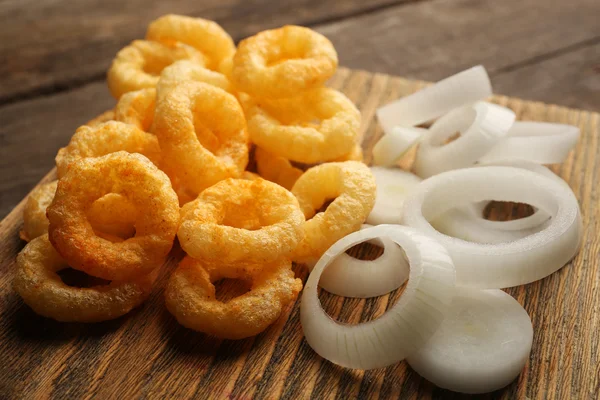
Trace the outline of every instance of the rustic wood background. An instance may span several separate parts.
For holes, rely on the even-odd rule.
[[[485,64],[492,78],[495,92],[507,95],[596,111],[600,110],[600,2],[596,0],[551,1],[545,0],[302,0],[288,1],[266,0],[43,0],[0,0],[0,204],[0,218],[4,217],[51,167],[57,149],[65,145],[78,126],[113,105],[104,82],[105,73],[116,51],[132,40],[143,36],[148,22],[164,13],[180,13],[213,19],[221,23],[236,41],[261,30],[289,23],[307,25],[327,35],[336,46],[342,66],[426,80],[434,81],[476,64]]]
[[[456,394],[436,388],[418,376],[403,362],[387,368],[365,371],[343,369],[321,359],[303,339],[299,318],[299,303],[294,304],[274,325],[257,337],[239,341],[220,340],[182,328],[166,310],[162,290],[170,272],[183,252],[175,248],[151,297],[144,305],[118,320],[91,325],[58,323],[35,315],[12,290],[11,283],[16,255],[24,245],[18,238],[23,203],[20,203],[0,224],[0,398],[125,398],[228,398],[239,399],[280,397],[291,400],[303,398],[373,399],[377,398],[426,399],[462,398]],[[570,184],[580,203],[584,224],[584,238],[581,249],[573,261],[546,279],[508,290],[528,311],[534,327],[534,341],[530,359],[518,379],[506,388],[484,397],[490,399],[598,399],[600,395],[600,229],[600,189],[596,181],[600,170],[600,114],[499,96],[493,100],[513,109],[520,120],[541,120],[579,125],[582,133],[579,143],[565,162],[552,168]],[[330,83],[357,104],[363,115],[363,145],[369,161],[371,148],[382,132],[372,118],[378,106],[423,87],[425,83],[341,68]],[[321,301],[329,314],[341,321],[351,323],[373,319],[382,314],[399,296],[395,293],[373,299],[347,299],[321,293]],[[374,256],[374,248],[360,247],[358,255]],[[296,266],[297,275],[305,280],[307,271]],[[56,179],[53,170],[44,180]]]

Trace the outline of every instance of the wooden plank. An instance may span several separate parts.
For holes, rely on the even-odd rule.
[[[281,397],[289,399],[314,397],[361,398],[459,398],[455,394],[436,388],[420,378],[404,363],[368,372],[346,370],[319,359],[302,338],[298,302],[272,327],[258,337],[236,342],[218,340],[180,327],[165,309],[162,292],[169,271],[183,252],[176,248],[150,299],[139,309],[115,321],[90,325],[58,323],[36,316],[10,288],[16,255],[23,245],[16,236],[21,224],[22,203],[0,223],[0,350],[4,362],[0,364],[0,393],[6,398],[82,398],[195,397],[272,398]],[[493,100],[513,109],[521,120],[540,120],[573,124],[581,128],[581,140],[566,161],[553,169],[568,182],[579,200],[584,221],[584,239],[579,253],[572,262],[546,279],[508,290],[530,313],[534,328],[534,342],[529,362],[516,382],[485,397],[495,399],[597,399],[600,394],[600,238],[597,234],[600,230],[600,190],[594,179],[600,171],[600,114],[499,96]],[[371,115],[378,105],[418,89],[425,84],[387,76],[342,70],[333,83],[356,101],[364,116]],[[369,300],[349,300],[321,293],[321,300],[328,311],[342,321],[353,322],[375,318],[398,299],[398,293]],[[368,150],[382,133],[371,119],[363,128],[364,146]],[[305,280],[307,271],[297,268],[297,274]]]
[[[261,30],[286,24],[310,25],[381,8],[411,0],[348,0],[344,1],[300,0],[291,4],[269,0],[212,0],[196,1],[182,0],[166,1],[128,0],[125,5],[121,0],[88,0],[74,1],[60,0],[40,2],[35,0],[0,1],[0,18],[3,22],[0,39],[0,104],[22,97],[61,90],[103,78],[116,52],[134,39],[143,37],[148,23],[159,16],[169,13],[197,16],[217,21],[237,40]]]
[[[596,95],[600,86],[600,57],[596,44],[600,43],[599,4],[597,0],[579,0],[548,3],[544,0],[508,0],[504,1],[486,0],[481,1],[465,0],[447,1],[436,0],[395,7],[316,27],[322,33],[331,39],[338,51],[341,64],[349,67],[431,81],[435,81],[477,64],[482,64],[488,69],[496,93],[600,111],[600,96]],[[521,75],[522,79],[514,80],[505,71],[517,70],[531,64]],[[569,56],[569,51],[577,51],[577,55]],[[550,62],[555,56],[561,61]],[[563,98],[565,92],[572,95]],[[539,70],[533,65],[541,65]],[[535,62],[549,60],[540,64]]]

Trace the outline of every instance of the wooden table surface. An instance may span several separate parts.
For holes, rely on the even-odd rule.
[[[76,127],[115,104],[105,85],[105,73],[115,53],[133,39],[142,37],[148,22],[164,13],[180,13],[217,20],[237,41],[258,31],[286,24],[300,24],[312,27],[328,36],[336,46],[342,66],[432,81],[479,63],[487,66],[496,93],[596,111],[600,110],[600,0],[426,0],[303,0],[289,1],[267,0],[51,0],[0,0],[0,193],[0,218],[4,217],[52,166],[57,148],[65,146]]]

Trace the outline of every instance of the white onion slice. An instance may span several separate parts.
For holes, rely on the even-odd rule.
[[[491,83],[484,67],[480,65],[466,70],[444,79],[431,86],[397,100],[378,109],[377,114],[378,120],[386,134],[390,133],[395,126],[414,126],[429,121],[442,115],[455,108],[482,100],[492,95]]]
[[[449,170],[471,166],[487,153],[505,136],[515,120],[514,112],[504,107],[489,103],[479,102],[472,105],[453,110],[436,121],[431,127],[421,142],[416,157],[414,167],[416,174],[424,178]],[[457,132],[461,133],[459,138],[445,145],[444,140],[448,139]]]
[[[533,328],[528,314],[516,300],[501,290],[474,290],[460,289],[454,298],[447,317],[427,344],[416,353],[408,357],[407,362],[421,376],[438,386],[453,391],[472,394],[490,392],[504,387],[514,380],[523,369],[530,355],[533,337]]]
[[[380,140],[373,147],[372,152],[374,164],[389,167],[393,166],[411,149],[415,146],[426,131],[426,129],[418,128],[395,126],[389,134],[384,134]]]
[[[489,162],[501,160],[509,158],[529,161],[541,164],[550,164],[563,162],[567,157],[571,149],[576,145],[580,132],[579,128],[570,125],[527,121],[528,122],[516,122],[509,131],[507,137],[502,140],[488,153],[479,160],[482,162]]]
[[[455,282],[454,267],[448,253],[439,243],[411,228],[394,225],[381,225],[352,233],[334,244],[319,261],[312,271],[304,287],[301,303],[301,321],[305,337],[310,346],[321,356],[334,363],[348,368],[369,369],[384,367],[398,362],[421,347],[435,332],[446,314],[454,293]],[[379,237],[388,237],[403,248],[410,265],[409,281],[403,293],[397,302],[382,316],[375,320],[355,325],[344,324],[333,320],[323,309],[318,297],[317,287],[322,274],[333,258],[356,244]]]
[[[352,257],[345,252],[340,253],[334,257],[322,274],[319,284],[323,289],[338,296],[358,298],[367,298],[380,296],[388,293],[398,288],[409,278],[409,265],[403,250],[397,244],[387,237],[380,237],[367,242],[383,247],[383,254],[375,260],[362,260]],[[372,226],[364,224],[361,231]],[[332,257],[326,254],[322,257]]]
[[[495,221],[483,219],[483,212],[489,201],[484,201],[478,203],[449,210],[430,224],[439,231],[447,235],[469,241],[480,243],[502,243],[522,238],[544,229],[549,223],[550,215],[542,210],[536,209],[533,215],[519,219],[508,221]],[[521,160],[508,160],[484,164],[480,166],[508,166],[527,169],[555,180],[568,187],[566,183],[549,169],[541,165]]]
[[[400,224],[402,217],[402,212],[403,202],[406,197],[422,180],[417,176],[409,172],[396,168],[376,167],[370,168],[376,182],[376,199],[375,204],[371,212],[367,218],[366,223],[374,225],[385,224]]]
[[[519,285],[541,279],[562,267],[576,254],[581,240],[582,223],[577,201],[572,191],[565,185],[537,173],[520,168],[495,166],[486,166],[449,171],[423,181],[405,201],[403,216],[404,222],[438,241],[448,249],[456,267],[458,285],[482,288],[501,288]],[[552,217],[547,227],[531,235],[511,242],[495,244],[474,243],[445,235],[437,231],[430,223],[448,210],[469,202],[478,202],[490,199],[500,201],[510,201],[526,203],[545,211]]]

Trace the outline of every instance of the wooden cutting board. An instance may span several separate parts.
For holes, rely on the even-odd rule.
[[[168,275],[183,253],[178,247],[174,250],[151,297],[144,305],[118,320],[95,324],[60,323],[35,315],[11,289],[15,257],[25,244],[18,239],[23,205],[22,201],[0,224],[0,398],[165,398],[180,397],[245,399],[250,398],[406,398],[453,397],[453,393],[436,388],[412,372],[405,362],[383,369],[364,371],[343,369],[325,361],[315,354],[304,340],[299,320],[299,302],[289,307],[279,321],[257,337],[238,341],[220,340],[183,328],[166,310],[163,299],[163,288]],[[534,342],[529,362],[517,381],[488,397],[512,399],[537,398],[598,399],[600,384],[600,216],[598,180],[600,176],[599,114],[498,96],[493,101],[513,109],[520,120],[561,122],[580,126],[582,134],[576,149],[564,163],[552,169],[570,184],[580,202],[584,223],[584,240],[580,251],[574,260],[558,272],[536,283],[506,290],[523,305],[531,316],[534,328]],[[370,150],[381,134],[373,116],[378,106],[423,87],[427,83],[360,71],[341,69],[330,84],[348,95],[362,111],[365,156],[370,160]],[[381,315],[398,297],[397,293],[370,300],[346,299],[322,293],[321,298],[325,308],[338,320],[354,323]],[[297,274],[305,280],[307,271],[296,265]],[[53,170],[41,182],[56,179]]]

